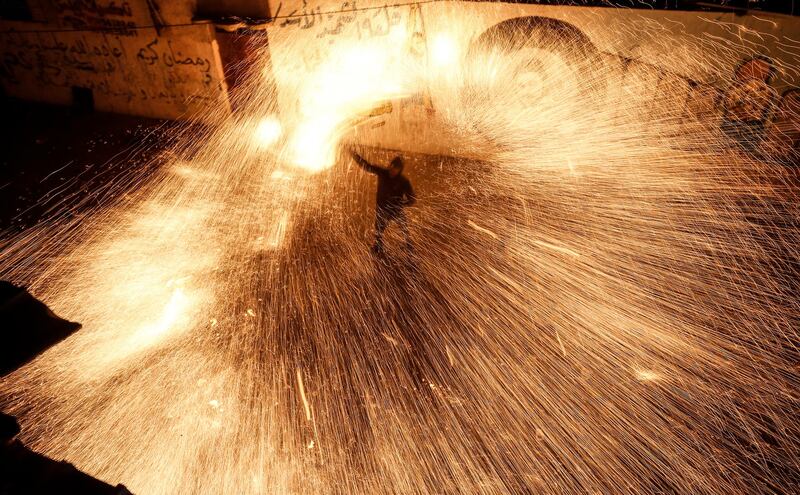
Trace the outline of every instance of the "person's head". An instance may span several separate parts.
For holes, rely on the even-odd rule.
[[[404,164],[403,159],[399,156],[397,156],[392,159],[390,163],[389,172],[392,177],[395,177],[401,174],[403,170]]]

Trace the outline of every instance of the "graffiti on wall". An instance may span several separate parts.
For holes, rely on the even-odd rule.
[[[129,103],[135,100],[162,100],[179,104],[190,97],[194,100],[215,100],[220,90],[219,82],[214,75],[208,44],[197,44],[163,38],[151,33],[130,38],[114,35],[90,33],[12,33],[0,34],[0,79],[10,94],[33,87],[46,87],[63,88],[78,87],[87,88],[102,96],[121,98]]]
[[[122,44],[112,38],[97,40],[85,35],[73,40],[64,40],[57,37],[31,36],[9,32],[1,37],[4,49],[0,67],[0,77],[13,84],[20,84],[24,82],[27,74],[32,73],[38,83],[45,85],[64,86],[68,84],[67,75],[71,72],[96,75],[101,74],[113,74],[119,70],[123,51]]]
[[[792,89],[785,91],[779,100],[765,133],[762,146],[767,153],[785,161],[790,161],[795,164],[800,164],[800,89]]]
[[[625,58],[623,65],[627,73],[638,70],[650,73],[656,72],[656,93],[652,98],[657,99],[660,93],[675,92],[675,79],[683,81],[686,89],[685,97],[678,102],[682,107],[677,115],[674,107],[669,107],[668,111],[685,119],[718,122],[720,130],[730,139],[731,144],[759,158],[795,164],[800,162],[800,89],[790,87],[781,95],[775,87],[775,80],[778,72],[774,61],[763,55],[756,55],[740,61],[732,70],[728,84],[723,87],[697,81],[661,71],[656,67]],[[662,83],[669,87],[664,92],[657,89]]]
[[[159,45],[160,38],[155,37],[148,43],[137,51],[136,59],[151,67],[159,64],[168,69],[181,66],[188,67],[194,67],[204,84],[208,85],[212,82],[211,71],[211,63],[208,58],[201,55],[185,55],[180,49],[176,49],[170,39],[166,39],[165,43],[161,43],[163,50]]]
[[[750,150],[756,150],[770,118],[777,99],[777,91],[771,86],[776,70],[773,63],[768,57],[757,56],[742,62],[734,69],[732,84],[722,96],[721,104],[722,120],[722,130],[742,146]]]
[[[388,35],[392,27],[401,25],[404,17],[397,6],[391,6],[387,4],[373,8],[365,9],[359,8],[356,1],[347,1],[332,9],[324,9],[322,5],[309,5],[308,0],[301,0],[301,6],[294,2],[279,2],[274,15],[275,19],[282,19],[277,23],[280,28],[295,27],[305,30],[315,29],[317,38],[323,39],[340,35],[345,32],[355,36],[358,40]]]
[[[422,11],[419,5],[368,4],[361,6],[355,1],[313,3],[307,0],[285,0],[278,4],[274,13],[274,23],[269,32],[271,56],[275,67],[284,69],[274,74],[280,87],[293,88],[312,78],[304,78],[299,82],[288,80],[299,74],[314,74],[327,64],[333,51],[347,44],[375,43],[387,45],[388,66],[401,65],[394,62],[401,60],[405,63],[427,64],[427,37]],[[433,103],[426,89],[421,92],[391,101],[382,101],[359,118],[357,122],[368,121],[373,128],[385,126],[388,120],[380,118],[401,114],[395,121],[407,126],[418,123],[433,112]],[[278,95],[283,99],[281,109],[289,114],[302,113],[303,95],[289,90]],[[423,115],[411,115],[415,112]],[[365,72],[371,67],[364,67]]]
[[[49,0],[53,6],[59,27],[53,30],[54,24],[40,25],[30,29],[27,25],[11,24],[0,33],[0,81],[9,95],[61,103],[70,103],[72,88],[84,88],[92,91],[96,109],[176,119],[188,113],[193,114],[208,108],[220,108],[219,104],[228,101],[220,60],[215,48],[213,29],[207,24],[188,25],[162,33],[153,28],[147,0]]]
[[[797,163],[800,156],[800,89],[788,89],[781,96],[775,87],[778,70],[774,61],[766,56],[758,54],[740,61],[726,78],[728,82],[724,87],[697,81],[664,70],[654,65],[609,53],[593,54],[590,40],[579,28],[564,21],[546,17],[526,16],[502,21],[484,31],[474,42],[474,46],[491,45],[505,39],[504,47],[515,50],[530,44],[552,51],[581,55],[585,60],[599,55],[619,61],[625,78],[630,78],[637,87],[645,80],[651,92],[646,97],[650,105],[649,112],[665,112],[660,117],[676,117],[704,122],[715,121],[734,145],[761,158]]]
[[[800,144],[800,90],[791,87],[780,96],[774,85],[777,69],[773,60],[763,55],[757,55],[741,61],[733,71],[730,87],[720,93],[721,129],[744,149],[757,155],[796,163]]]
[[[120,36],[135,36],[136,20],[134,9],[138,6],[127,1],[107,0],[94,0],[90,1],[80,0],[51,0],[52,11],[56,13],[60,26],[78,29],[101,29]]]
[[[285,0],[277,5],[273,18],[274,23],[269,35],[279,40],[289,37],[297,37],[310,38],[303,46],[292,50],[295,54],[290,57],[292,66],[311,72],[327,59],[332,45],[344,40],[364,41],[386,38],[394,27],[402,27],[407,18],[408,7],[385,4],[379,7],[373,6],[361,9],[355,1],[346,1],[340,4],[333,4],[326,2],[312,4],[307,0]],[[419,12],[419,7],[412,4],[412,8]]]

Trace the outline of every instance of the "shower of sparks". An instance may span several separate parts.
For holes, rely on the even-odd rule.
[[[138,188],[92,209],[74,204],[34,229],[2,238],[1,277],[27,285],[60,315],[83,323],[83,330],[0,382],[0,404],[22,421],[23,439],[30,447],[142,494],[207,493],[789,493],[799,477],[798,352],[796,281],[798,211],[786,171],[767,154],[757,159],[719,130],[719,117],[687,107],[683,79],[662,78],[652,66],[633,69],[609,54],[587,54],[568,44],[508,50],[501,39],[466,47],[459,30],[473,20],[449,10],[448,31],[430,35],[427,59],[402,55],[414,38],[400,29],[380,43],[342,41],[313,74],[293,69],[271,53],[277,77],[299,93],[295,107],[279,109],[262,70],[255,71],[237,115],[204,136],[186,135],[193,152],[174,151],[172,161],[147,177],[133,169],[112,186]],[[390,101],[425,92],[436,102],[435,123],[470,160],[410,156],[408,168],[421,201],[409,212],[416,253],[407,253],[391,231],[386,262],[369,257],[372,183],[341,151],[341,145],[362,139],[357,128]],[[686,36],[686,47],[658,46],[661,26],[652,21],[639,31],[608,34],[635,37],[663,50],[665,66],[678,60],[722,79],[746,46]]]
[[[281,136],[282,128],[279,120],[275,117],[266,117],[259,122],[256,127],[253,136],[259,146],[263,148],[269,148],[275,144]]]

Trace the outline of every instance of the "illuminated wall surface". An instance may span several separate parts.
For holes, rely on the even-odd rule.
[[[399,88],[399,78],[410,76],[399,68],[412,58],[440,72],[448,72],[447,64],[459,65],[484,31],[507,19],[528,16],[550,21],[539,30],[552,43],[559,43],[560,21],[578,30],[580,37],[568,42],[591,44],[601,57],[624,64],[627,70],[640,70],[642,64],[657,68],[651,71],[654,100],[660,99],[658,85],[670,85],[670,96],[694,112],[700,106],[724,113],[745,93],[761,92],[760,107],[740,110],[759,114],[746,117],[790,126],[774,108],[795,105],[794,93],[782,94],[794,86],[796,54],[793,45],[800,34],[800,22],[795,18],[760,12],[752,15],[504,4],[500,3],[426,3],[421,5],[381,8],[381,2],[307,2],[290,0],[261,6],[244,2],[200,2],[199,9],[219,15],[226,10],[249,15],[276,16],[274,22],[264,24],[271,40],[272,75],[276,80],[284,119],[292,122],[302,111],[300,99],[326,99],[328,92],[359,93],[359,87],[320,86],[321,67],[338,68],[338,63],[330,58],[331,48],[345,43],[376,44],[371,53],[344,62],[345,71],[363,71],[361,64],[371,65],[364,77],[379,78],[397,86],[373,97],[381,100],[383,118],[373,119],[359,134],[389,147],[404,148],[403,140],[412,139],[416,150],[445,154],[452,143],[438,135],[434,142],[418,143],[417,133],[434,122],[429,117],[436,111],[435,88],[415,88],[416,94],[407,95],[409,82]],[[194,2],[147,2],[143,0],[106,4],[38,0],[29,2],[32,21],[0,21],[3,58],[0,79],[8,95],[65,104],[73,102],[73,87],[92,89],[96,109],[154,117],[204,119],[223,117],[218,111],[229,107],[229,95],[216,37],[230,35],[215,32],[211,22],[192,22]],[[450,20],[453,11],[470,20],[453,31]],[[737,67],[755,57],[765,57],[771,60],[752,62],[737,74]],[[295,79],[307,88],[301,98]],[[758,80],[750,75],[753,70],[762,72]],[[721,46],[720,40],[729,40],[733,46]],[[383,73],[377,73],[375,63],[384,66]],[[228,60],[231,66],[243,61]],[[111,29],[98,33],[93,28]]]
[[[191,2],[185,1],[155,3],[142,0],[119,2],[72,2],[53,0],[33,0],[28,3],[32,20],[22,21],[0,20],[0,47],[3,57],[0,79],[7,95],[61,104],[70,104],[73,98],[72,87],[86,88],[92,91],[96,110],[164,118],[207,118],[197,113],[208,108],[228,105],[227,93],[213,26],[208,23],[192,23]]]
[[[304,112],[314,113],[316,120],[303,125],[323,127],[336,125],[334,121],[322,122],[318,108],[324,105],[333,120],[348,118],[346,108],[336,107],[356,98],[359,105],[374,105],[355,135],[359,142],[437,154],[453,154],[454,141],[445,128],[436,129],[436,111],[445,112],[452,83],[460,81],[463,63],[477,64],[473,55],[500,35],[517,51],[591,54],[602,67],[617,66],[621,73],[610,82],[609,94],[619,90],[623,99],[627,75],[637,88],[637,96],[649,98],[648,112],[658,112],[659,106],[674,116],[676,109],[686,118],[701,113],[724,120],[759,122],[766,127],[770,142],[792,147],[798,138],[794,116],[798,94],[794,91],[797,56],[794,46],[800,31],[800,21],[789,16],[719,14],[595,8],[578,8],[472,2],[448,2],[350,12],[343,15],[328,15],[343,8],[338,2],[311,4],[291,1],[277,4],[275,14],[300,16],[277,20],[268,30],[271,55],[282,117],[289,123]],[[460,136],[458,155],[471,153]],[[528,18],[528,23],[503,23],[513,18]],[[306,140],[315,130],[306,128],[302,133]],[[592,75],[580,74],[577,79],[592,80]],[[641,77],[647,78],[648,88],[641,88]],[[365,89],[376,93],[364,98]]]
[[[180,95],[206,95],[192,102],[194,115],[216,125],[187,127],[159,167],[130,167],[97,185],[103,194],[66,197],[39,226],[0,236],[0,278],[28,287],[60,315],[84,325],[78,333],[0,381],[0,405],[19,418],[27,446],[138,493],[381,493],[726,494],[796,493],[800,466],[798,383],[798,207],[795,172],[798,134],[796,92],[800,38],[794,18],[451,2],[406,5],[283,2],[269,7],[275,20],[263,26],[235,92],[222,87],[222,59],[208,42],[178,41],[177,27],[152,33],[93,35],[120,49],[118,71],[128,71],[135,84],[80,68],[116,54],[72,57],[56,33],[24,36],[45,44],[4,43],[4,86],[10,94],[46,87],[58,92],[108,77],[110,87],[135,94],[95,96],[98,108],[172,116],[187,109]],[[400,152],[420,201],[407,211],[415,250],[406,249],[394,226],[386,235],[387,258],[372,257],[375,179],[356,166],[344,150],[354,144],[379,165]],[[135,93],[163,87],[172,75],[187,87],[154,107]],[[42,79],[51,56],[72,61],[65,80]],[[188,29],[211,37],[211,27],[200,25]],[[134,20],[148,11],[131,2]]]

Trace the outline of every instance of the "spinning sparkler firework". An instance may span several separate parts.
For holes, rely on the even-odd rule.
[[[310,69],[295,61],[313,42],[298,30],[270,31],[270,65],[254,70],[235,116],[203,136],[183,135],[193,148],[152,174],[131,170],[115,183],[138,183],[138,190],[77,218],[60,216],[2,242],[2,277],[29,287],[59,314],[83,324],[83,330],[0,383],[0,398],[7,412],[18,416],[29,446],[138,493],[787,493],[797,490],[799,464],[796,270],[797,208],[788,169],[777,164],[776,137],[747,131],[747,121],[728,114],[729,128],[685,93],[690,83],[669,71],[606,53],[580,34],[531,18],[510,21],[469,40],[480,20],[465,7],[436,4],[426,10],[427,33],[421,39],[412,27],[420,6],[395,8],[407,20],[375,42],[346,31]],[[370,144],[379,163],[405,131],[413,145],[405,154],[420,202],[410,215],[416,254],[403,253],[397,233],[388,233],[386,262],[371,258],[370,181],[351,163],[341,146]],[[663,44],[666,28],[648,18],[633,27],[607,26],[609,39],[632,36],[663,54],[664,67],[689,64],[712,79],[735,85],[730,69],[753,45],[685,34],[679,47]],[[400,100],[428,118],[426,127],[387,123],[384,141],[376,141],[375,118]],[[462,158],[423,156],[433,143]],[[789,81],[797,68],[777,62]]]

